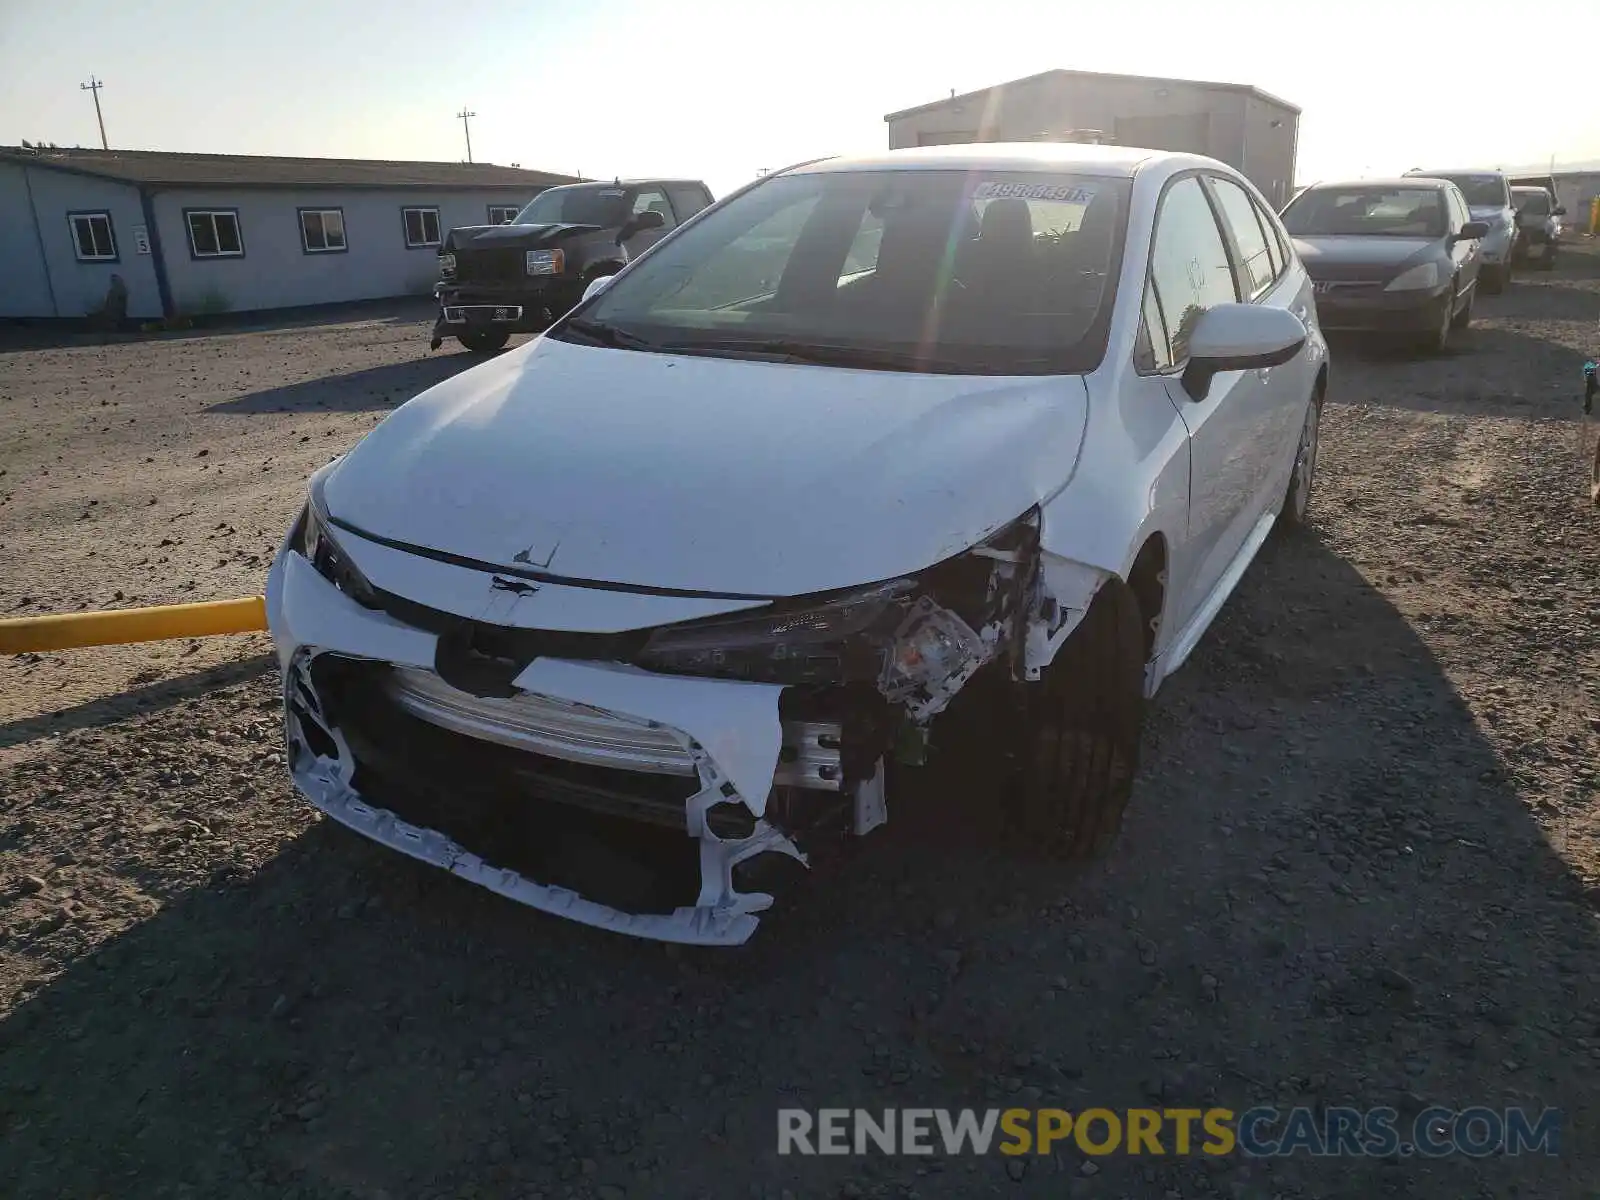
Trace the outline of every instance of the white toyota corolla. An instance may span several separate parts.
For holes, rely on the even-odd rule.
[[[936,148],[815,162],[770,175],[700,214],[589,296],[543,337],[419,394],[311,480],[308,503],[269,574],[268,613],[282,667],[289,764],[297,787],[324,813],[379,842],[538,909],[623,933],[682,942],[741,944],[773,901],[769,880],[835,840],[869,833],[917,795],[896,790],[950,722],[1004,711],[1005,738],[988,739],[1005,818],[1032,841],[1067,856],[1094,853],[1116,833],[1133,783],[1145,699],[1185,660],[1274,526],[1306,519],[1328,363],[1307,277],[1270,205],[1235,171],[1208,158],[1103,146],[1026,144]]]

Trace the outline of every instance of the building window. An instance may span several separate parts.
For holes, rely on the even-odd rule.
[[[244,255],[237,210],[185,210],[192,256],[196,258],[240,257]]]
[[[515,206],[488,205],[488,221],[490,225],[508,224],[513,222],[520,209]]]
[[[118,258],[110,215],[105,212],[82,212],[67,214],[72,229],[78,261],[95,262],[116,262]]]
[[[326,209],[298,209],[303,248],[306,253],[344,252],[347,248],[342,208]]]
[[[437,247],[441,243],[439,210],[435,208],[409,208],[402,208],[406,243],[407,248]]]

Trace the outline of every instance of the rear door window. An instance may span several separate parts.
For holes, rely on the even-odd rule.
[[[667,184],[665,188],[679,222],[686,221],[711,203],[710,195],[703,186],[689,184]]]
[[[1245,299],[1254,300],[1269,290],[1276,278],[1278,270],[1269,247],[1268,236],[1262,226],[1256,207],[1245,190],[1231,180],[1218,176],[1211,176],[1210,181],[1238,252]]]

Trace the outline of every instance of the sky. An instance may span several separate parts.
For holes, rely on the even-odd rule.
[[[885,0],[725,3],[695,0],[478,0],[458,5],[431,0],[155,0],[0,0],[0,141],[99,145],[92,98],[78,85],[96,76],[112,148],[457,161],[466,156],[460,110],[469,109],[474,159],[592,177],[665,174],[704,178],[719,196],[767,170],[817,156],[886,149],[885,113],[1056,67],[1248,83],[1302,107],[1298,181],[1391,174],[1414,167],[1572,165],[1600,161],[1600,98],[1591,54],[1564,57],[1559,30],[1593,39],[1594,0],[1541,0],[1524,24],[1503,0],[1340,0],[1313,4],[1298,0],[988,0],[955,4]]]

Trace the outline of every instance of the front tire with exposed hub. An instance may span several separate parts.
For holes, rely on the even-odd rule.
[[[1018,830],[1033,846],[1059,858],[1082,860],[1101,854],[1118,834],[1136,775],[1144,709],[1143,683],[1145,650],[1140,609],[1133,591],[1119,580],[1111,580],[1097,594],[1083,620],[1066,641],[1038,684],[1028,686],[1022,776],[1015,803]]]

